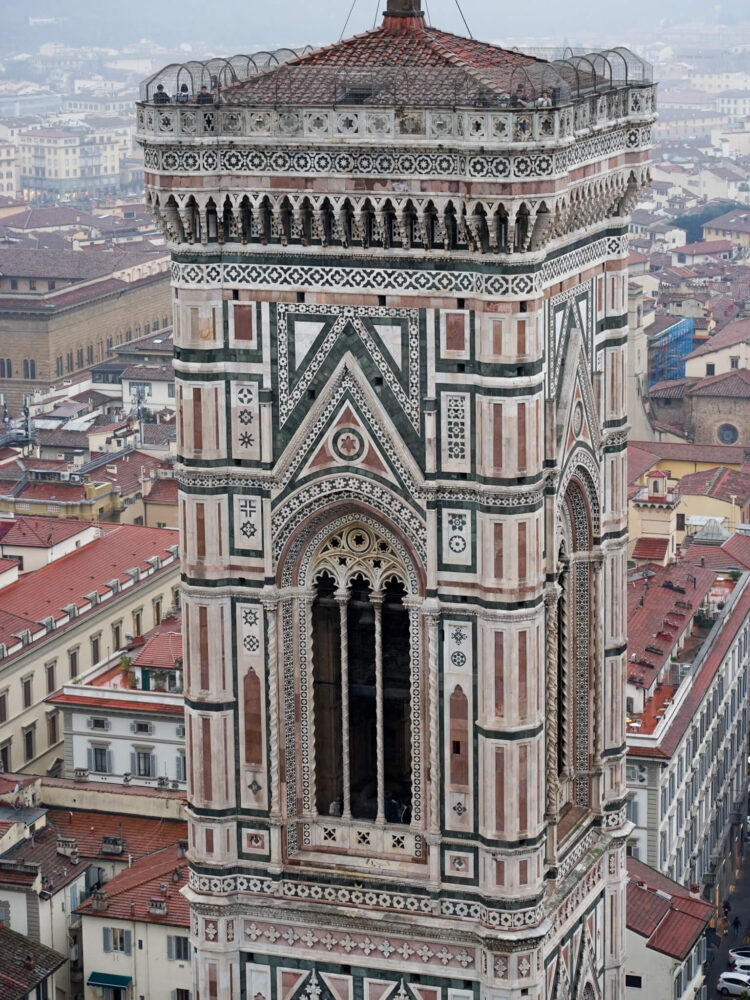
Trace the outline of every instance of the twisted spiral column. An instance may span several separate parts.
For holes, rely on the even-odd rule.
[[[438,660],[439,610],[437,602],[430,602],[423,604],[423,619],[427,627],[428,639],[428,691],[429,713],[429,752],[430,774],[430,803],[429,828],[431,832],[437,834],[440,830],[440,750],[439,727],[439,683]]]

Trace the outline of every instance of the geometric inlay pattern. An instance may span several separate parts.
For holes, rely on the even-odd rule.
[[[307,304],[290,305],[279,303],[277,309],[277,331],[279,398],[279,422],[283,426],[305,395],[307,389],[333,349],[339,344],[348,330],[353,331],[364,346],[384,380],[404,411],[415,430],[419,432],[421,411],[420,400],[420,346],[418,310],[376,308]],[[397,373],[394,369],[392,349],[384,341],[376,323],[377,319],[399,321],[406,334],[408,357],[408,373]],[[303,358],[296,358],[296,379],[291,378],[290,354],[295,323],[312,319],[320,320],[320,332]]]
[[[470,271],[430,270],[412,267],[388,268],[345,266],[331,261],[329,265],[279,264],[228,260],[203,263],[172,260],[172,281],[178,287],[217,287],[294,288],[304,287],[345,291],[408,292],[465,296],[516,297],[528,295],[576,273],[586,267],[613,257],[620,257],[627,253],[627,235],[601,237],[565,254],[544,261],[537,270],[510,274]],[[252,247],[242,247],[245,253],[252,252]]]

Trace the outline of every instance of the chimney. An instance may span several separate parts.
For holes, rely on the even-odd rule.
[[[106,911],[108,907],[108,895],[106,891],[102,889],[92,891],[92,909],[99,912]]]
[[[425,26],[424,15],[421,5],[421,0],[388,0],[383,25],[387,28],[400,30]]]

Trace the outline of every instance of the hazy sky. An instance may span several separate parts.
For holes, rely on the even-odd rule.
[[[0,0],[0,10],[5,38],[0,40],[2,48],[23,46],[33,50],[46,41],[59,40],[74,44],[119,45],[147,38],[169,46],[182,42],[202,43],[236,51],[265,46],[334,40],[339,37],[352,0],[145,0],[103,3],[99,0]],[[683,23],[693,17],[728,22],[748,18],[748,0],[726,0],[718,5],[699,0],[630,0],[626,3],[611,3],[601,0],[459,0],[474,35],[496,42],[514,36],[553,36],[573,45],[579,37],[613,44],[673,19]],[[432,22],[448,30],[465,33],[455,0],[427,0]],[[386,0],[357,0],[346,34],[372,28],[377,5],[381,12]],[[28,28],[28,17],[65,17],[64,25]]]

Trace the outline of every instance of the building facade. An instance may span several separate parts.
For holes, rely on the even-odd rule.
[[[630,645],[637,660],[629,664],[628,695],[633,681],[641,689],[642,705],[635,690],[628,700],[629,715],[627,784],[630,792],[629,815],[634,826],[629,845],[632,855],[686,886],[697,883],[704,898],[714,905],[718,919],[720,902],[729,897],[743,852],[742,838],[748,782],[746,765],[748,721],[747,696],[750,623],[750,574],[744,573],[724,605],[716,624],[697,651],[682,648],[692,629],[679,633],[705,606],[714,575],[710,570],[685,567],[681,578],[671,573],[669,580],[677,590],[659,584],[659,574],[650,582],[661,590],[662,608],[657,608],[651,620],[665,622],[656,638],[646,639],[645,655],[658,667],[655,641],[666,654],[666,662],[658,669],[642,670],[644,631],[637,622],[652,600],[649,594],[643,607],[629,615],[629,633],[640,641]],[[633,674],[640,671],[654,677],[654,689],[644,691]]]
[[[191,874],[189,886],[195,986],[202,997],[392,997],[621,998],[624,994],[626,792],[624,771],[625,371],[628,215],[647,179],[654,94],[647,67],[623,52],[581,63],[549,63],[427,28],[417,0],[390,0],[382,27],[347,42],[255,70],[248,60],[194,67],[190,89],[214,86],[215,105],[183,108],[151,102],[158,83],[172,94],[179,81],[171,69],[145,83],[138,112],[150,207],[168,234],[173,254]]]
[[[58,706],[45,701],[67,681],[71,681],[157,623],[174,602],[179,581],[175,532],[128,525],[108,525],[97,539],[12,583],[0,591],[0,766],[1,771],[56,772],[63,763],[63,735]],[[106,730],[96,745],[111,750]]]
[[[116,346],[138,338],[156,321],[162,323],[168,318],[170,296],[166,270],[169,261],[159,255],[148,255],[145,260],[123,259],[113,266],[107,261],[92,260],[87,254],[70,250],[59,251],[2,249],[0,260],[0,336],[3,346],[0,362],[0,388],[12,416],[19,416],[24,400],[39,390],[46,392],[52,384],[79,376],[110,357]]]

